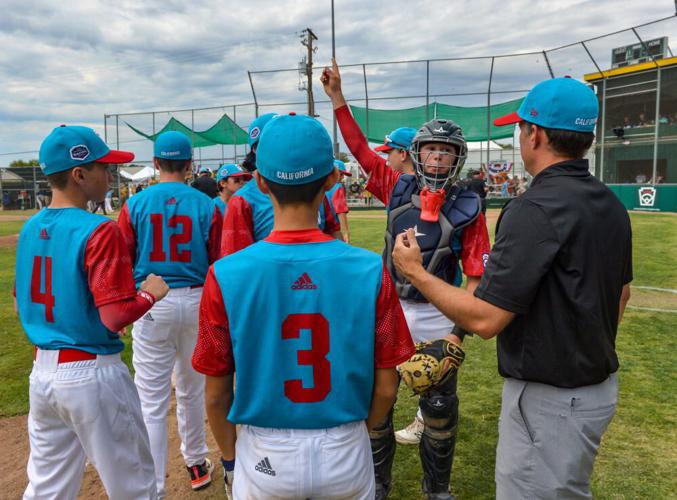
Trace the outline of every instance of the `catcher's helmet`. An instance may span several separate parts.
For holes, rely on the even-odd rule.
[[[456,181],[467,158],[467,144],[460,127],[451,120],[439,119],[434,119],[422,125],[417,132],[411,144],[411,154],[414,164],[417,181],[421,190],[425,187],[432,191],[437,191]],[[442,143],[454,146],[457,154],[452,153],[453,159],[451,167],[445,174],[436,173],[425,173],[426,158],[421,157],[420,149],[426,143]]]

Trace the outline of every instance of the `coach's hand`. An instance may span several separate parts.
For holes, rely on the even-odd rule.
[[[392,254],[394,264],[398,272],[411,282],[415,276],[426,272],[422,265],[422,256],[419,245],[416,240],[415,230],[410,228],[406,231],[397,235],[394,248]]]
[[[325,67],[321,75],[320,80],[323,85],[325,92],[331,100],[334,109],[344,106],[346,104],[341,87],[341,79],[339,69],[335,59],[332,59],[332,68]]]
[[[150,273],[147,277],[141,284],[140,289],[153,295],[153,296],[157,302],[166,296],[169,290],[168,286],[162,278],[152,273]]]

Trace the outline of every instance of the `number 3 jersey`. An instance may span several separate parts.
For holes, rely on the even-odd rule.
[[[136,292],[131,272],[131,265],[120,230],[114,222],[105,217],[76,208],[49,209],[41,211],[26,222],[20,233],[17,250],[15,293],[20,321],[30,341],[41,349],[59,349],[74,348],[97,354],[113,354],[121,351],[124,347],[116,332],[110,331],[101,321],[97,307],[134,297]]]
[[[373,389],[375,368],[392,368],[414,354],[414,347],[390,277],[378,255],[335,240],[316,229],[304,231],[274,231],[264,240],[216,262],[208,274],[201,303],[198,340],[193,357],[193,368],[204,374],[218,377],[236,373],[237,385],[229,417],[231,422],[273,428],[326,428],[365,419],[368,415]]]
[[[130,255],[134,264],[134,277],[137,287],[151,273],[161,276],[170,288],[176,288],[202,285],[210,263],[218,258],[222,220],[220,212],[209,197],[196,189],[178,182],[164,182],[152,186],[133,196],[127,201],[120,214],[118,223],[124,235]]]

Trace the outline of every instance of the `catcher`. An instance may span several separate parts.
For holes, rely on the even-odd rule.
[[[409,427],[397,433],[398,442],[418,443],[423,470],[423,490],[428,499],[450,499],[449,485],[455,446],[459,404],[456,392],[456,371],[463,358],[461,345],[465,332],[457,328],[394,268],[392,252],[396,236],[410,228],[414,228],[417,241],[422,250],[424,266],[431,273],[454,286],[461,286],[464,273],[467,278],[467,289],[472,292],[479,283],[490,248],[486,225],[478,195],[458,186],[457,181],[467,155],[467,145],[459,126],[448,120],[435,119],[419,127],[408,150],[414,166],[414,175],[394,171],[380,155],[372,151],[350,112],[342,92],[338,65],[334,60],[332,68],[325,68],[321,78],[325,91],[332,101],[342,135],[350,151],[370,177],[367,189],[388,207],[384,257],[385,263],[393,278],[412,338],[419,343],[418,354],[400,367],[401,378],[420,395],[419,413]],[[391,411],[387,419],[370,433],[376,480],[376,499],[386,499],[392,487],[391,469],[395,451],[395,437]]]

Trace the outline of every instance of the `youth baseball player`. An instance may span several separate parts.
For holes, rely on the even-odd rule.
[[[334,160],[334,164],[339,171],[340,175],[339,181],[327,192],[326,196],[330,203],[334,214],[338,217],[344,242],[350,243],[350,232],[347,214],[349,213],[349,209],[347,205],[345,185],[342,182],[345,176],[352,177],[352,173],[347,168],[344,162],[339,160]]]
[[[135,156],[131,153],[110,150],[91,128],[61,125],[51,132],[40,147],[40,165],[53,190],[52,204],[25,222],[20,234],[17,251],[15,292],[17,312],[28,338],[35,346],[35,359],[30,379],[30,410],[28,421],[30,452],[27,470],[29,482],[24,499],[76,498],[80,489],[86,459],[96,468],[109,498],[132,499],[155,499],[157,495],[147,432],[143,422],[138,394],[120,354],[124,347],[117,332],[146,313],[155,302],[166,295],[168,288],[160,277],[150,274],[135,288],[131,265],[122,236],[116,224],[107,218],[86,211],[86,202],[103,200],[112,178],[109,165],[130,162]]]
[[[251,179],[251,174],[242,170],[242,168],[234,164],[224,164],[219,169],[217,173],[217,180],[219,195],[214,198],[214,204],[220,211],[223,219],[226,212],[228,203],[231,197],[247,182]]]
[[[235,460],[233,495],[236,500],[274,498],[373,499],[374,487],[368,429],[384,419],[395,399],[399,379],[394,367],[415,351],[389,274],[376,254],[352,247],[319,231],[315,217],[327,190],[336,183],[339,173],[334,169],[331,139],[322,125],[308,116],[286,115],[273,118],[262,132],[257,154],[257,170],[254,175],[262,193],[269,194],[274,208],[275,229],[263,240],[214,263],[208,274],[201,304],[199,338],[193,359],[195,369],[207,375],[206,389],[209,422],[225,460]],[[234,427],[228,423],[243,424],[235,445]],[[237,389],[233,398],[233,376],[237,373]],[[347,303],[341,299],[347,292],[354,299]],[[267,313],[261,315],[262,299]]]
[[[410,127],[401,127],[391,131],[385,138],[384,143],[373,150],[386,155],[386,164],[396,172],[404,174],[414,174],[414,166],[411,155],[409,151],[411,144],[417,130]],[[379,179],[375,177],[369,181],[375,182]],[[368,191],[370,187],[368,183],[367,187]]]
[[[429,499],[450,499],[449,485],[457,432],[458,404],[455,373],[464,356],[460,346],[465,332],[459,329],[419,293],[393,266],[391,253],[396,235],[413,227],[424,255],[424,265],[428,271],[455,286],[460,286],[464,273],[467,278],[467,289],[472,292],[479,283],[490,248],[487,228],[477,195],[459,187],[456,183],[467,154],[467,145],[460,128],[449,120],[433,120],[423,125],[412,139],[410,154],[414,164],[415,175],[402,174],[391,169],[382,157],[372,151],[353,118],[342,94],[339,70],[334,60],[332,68],[325,68],[321,78],[326,93],[331,99],[343,137],[352,153],[370,177],[368,189],[388,207],[388,217],[384,258],[394,280],[412,337],[418,343],[431,343],[434,353],[440,351],[453,367],[444,383],[424,393],[420,399],[419,414],[408,428],[398,432],[398,440],[408,444],[418,443],[423,470],[423,490]],[[377,483],[377,498],[386,498],[392,486],[391,473],[395,444],[391,413],[386,422],[371,434]],[[453,329],[453,343],[443,340]],[[423,350],[431,344],[420,345]]]
[[[159,496],[164,497],[168,443],[167,416],[170,402],[172,370],[175,372],[175,389],[179,435],[181,439],[181,449],[194,491],[205,487],[211,483],[212,463],[207,459],[208,450],[205,440],[204,417],[204,377],[192,369],[190,361],[197,337],[197,324],[199,303],[208,266],[218,257],[221,228],[221,213],[207,195],[186,185],[184,180],[191,167],[191,144],[187,136],[171,130],[160,135],[154,145],[154,163],[160,172],[160,182],[149,187],[129,200],[121,211],[118,222],[127,243],[129,254],[134,263],[134,277],[138,285],[151,273],[162,274],[170,289],[166,300],[154,307],[133,326],[133,362],[135,370],[135,382],[138,389],[155,465],[155,474]]]
[[[262,193],[256,182],[249,182],[230,199],[229,208],[224,219],[221,241],[221,256],[229,255],[265,238],[273,229],[273,208],[268,195]],[[278,114],[270,113],[259,116],[251,123],[249,129],[249,141],[250,150],[243,163],[243,167],[249,172],[254,172],[256,168],[256,153],[259,139],[263,129],[270,120]],[[340,226],[327,198],[320,205],[317,218],[318,225],[325,233],[337,238],[341,238]]]

